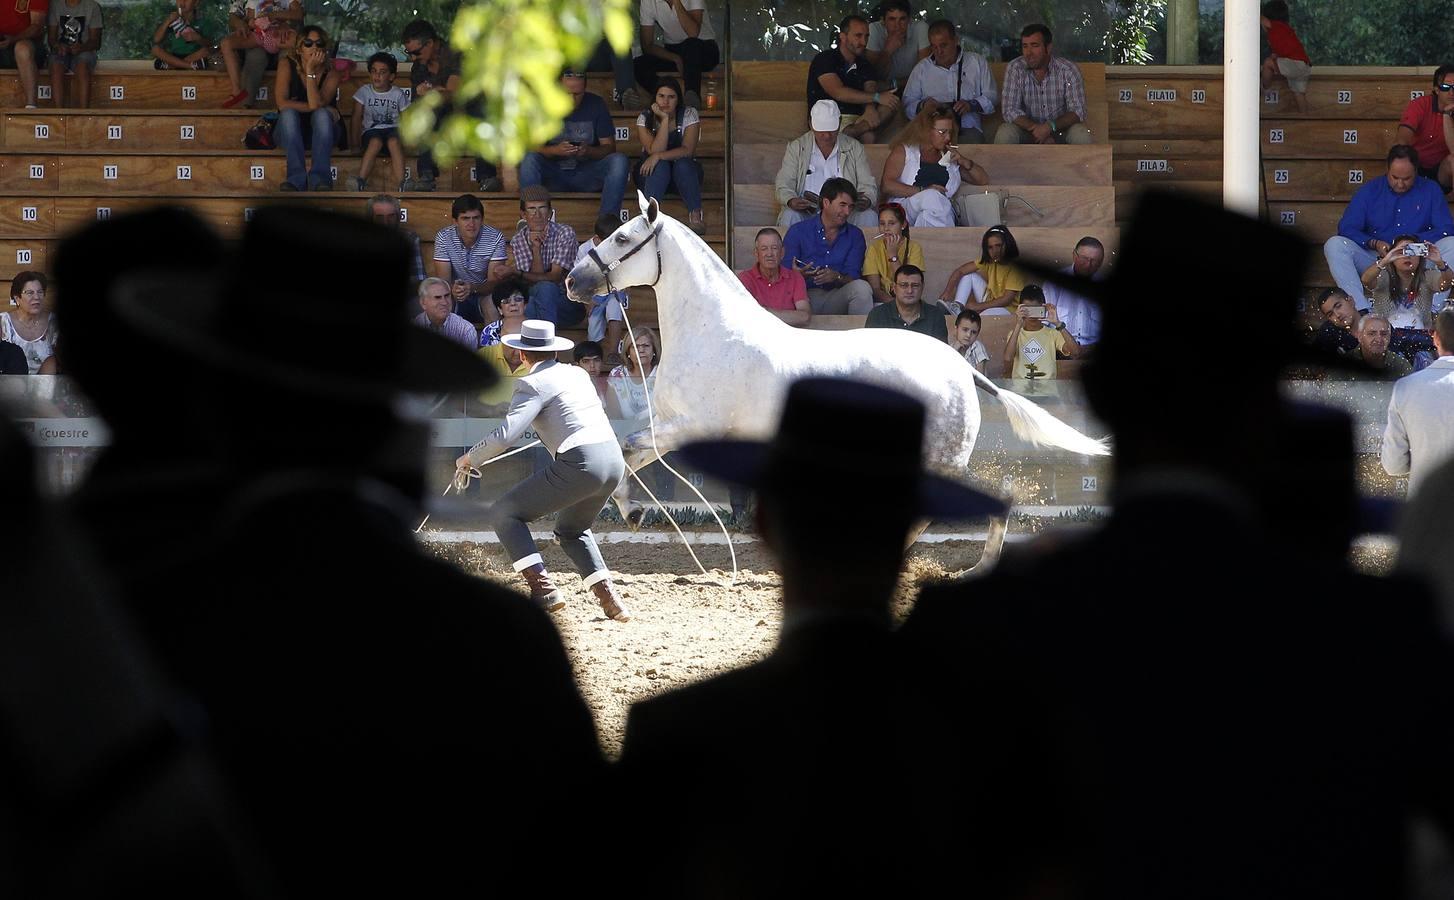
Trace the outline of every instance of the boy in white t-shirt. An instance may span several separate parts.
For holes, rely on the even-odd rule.
[[[360,108],[353,118],[353,145],[363,148],[359,175],[354,180],[355,191],[366,191],[368,177],[374,161],[382,150],[387,149],[393,171],[394,181],[400,191],[404,190],[404,155],[398,132],[398,122],[401,112],[410,105],[410,97],[407,91],[393,84],[398,62],[392,54],[380,51],[369,58],[368,65],[370,83],[355,92],[354,97]]]
[[[624,328],[623,300],[627,298],[624,290],[596,296],[592,298],[587,330],[589,340],[601,343],[603,347],[616,348],[620,342]],[[612,234],[622,224],[614,217],[608,214],[598,217],[593,237],[580,244],[575,262],[577,263],[586,258],[592,249]],[[613,350],[611,358],[606,361],[611,365],[618,365],[620,360]]]
[[[983,344],[978,338],[982,325],[982,320],[979,313],[966,308],[958,314],[950,343],[955,350],[963,354],[967,361],[983,374],[987,374],[986,368],[989,357]]]

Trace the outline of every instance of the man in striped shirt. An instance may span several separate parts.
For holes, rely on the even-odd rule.
[[[451,214],[456,223],[441,230],[436,235],[433,256],[434,275],[452,283],[462,282],[468,285],[469,293],[459,300],[455,311],[467,320],[477,324],[487,324],[496,318],[496,311],[488,299],[496,284],[509,272],[505,241],[501,232],[483,223],[483,204],[471,194],[463,194],[452,203]]]
[[[1085,124],[1087,110],[1082,75],[1074,64],[1052,53],[1052,37],[1050,29],[1042,24],[1031,24],[1022,29],[1022,56],[1007,64],[1001,105],[1004,121],[995,135],[996,144],[1051,143],[1090,144],[1093,138]]]
[[[451,310],[453,302],[449,283],[440,278],[431,277],[423,280],[418,288],[419,304],[422,311],[414,320],[415,324],[433,331],[473,352],[477,349],[478,335],[475,327]]]

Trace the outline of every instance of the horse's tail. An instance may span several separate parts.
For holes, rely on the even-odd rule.
[[[976,386],[1000,400],[1005,407],[1013,433],[1037,446],[1055,447],[1086,455],[1099,456],[1110,455],[1107,440],[1090,438],[1044,410],[1033,402],[1011,391],[998,387],[975,367],[970,366]]]

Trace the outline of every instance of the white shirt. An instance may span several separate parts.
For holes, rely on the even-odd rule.
[[[572,448],[595,443],[613,443],[617,440],[589,375],[581,368],[560,363],[552,359],[534,364],[528,375],[518,378],[505,421],[470,450],[471,463],[476,466],[495,457],[515,444],[532,424],[542,443],[554,457]]]
[[[680,44],[689,38],[671,4],[665,0],[641,0],[640,9],[640,24],[644,26],[653,26],[660,35],[663,44]],[[698,38],[705,41],[715,41],[715,33],[712,25],[710,12],[704,12],[702,19]],[[682,0],[683,7],[689,11],[706,10],[705,0]]]
[[[1055,306],[1059,317],[1068,331],[1082,347],[1097,343],[1101,328],[1101,311],[1098,304],[1064,287],[1047,281],[1042,285],[1046,298],[1046,302]],[[1090,278],[1094,282],[1103,281],[1106,274],[1105,264]],[[1071,265],[1059,270],[1064,274],[1073,274],[1075,268]]]
[[[892,54],[889,71],[882,71],[882,67],[876,67],[883,82],[901,82],[907,79],[912,69],[918,61],[918,53],[929,46],[928,23],[921,18],[909,21],[905,42]],[[887,30],[883,23],[879,21],[870,23],[866,49],[875,52],[881,52],[887,44]]]
[[[993,113],[998,96],[998,89],[985,57],[962,49],[956,61],[946,68],[938,66],[931,55],[917,63],[908,77],[904,93],[904,106],[906,114],[912,118],[927,99],[932,98],[951,103],[958,99],[972,101],[986,113]],[[971,111],[961,115],[960,127],[982,130],[981,114]]]
[[[829,178],[842,177],[839,159],[839,148],[837,140],[826,158],[822,155],[815,140],[809,146],[809,165],[804,179],[803,192],[808,193],[820,194],[822,185]]]
[[[1383,467],[1390,475],[1409,475],[1409,496],[1413,496],[1423,480],[1454,454],[1454,356],[1442,356],[1423,370],[1404,377],[1394,384],[1380,456]]]

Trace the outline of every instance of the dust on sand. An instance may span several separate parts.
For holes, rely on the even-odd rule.
[[[702,577],[681,544],[617,544],[602,545],[619,591],[635,617],[627,624],[605,619],[589,590],[584,590],[563,554],[553,544],[541,548],[548,570],[571,602],[553,616],[569,653],[582,694],[593,711],[603,749],[612,757],[618,754],[629,708],[635,701],[758,661],[774,648],[781,623],[781,581],[771,557],[759,543],[737,546],[739,573],[735,585],[730,583],[731,567],[725,546],[696,547],[704,566],[723,566]],[[906,615],[921,583],[953,577],[978,561],[980,542],[958,541],[914,547],[895,598],[895,615]],[[432,553],[467,570],[520,591],[522,584],[497,544],[427,544]]]

